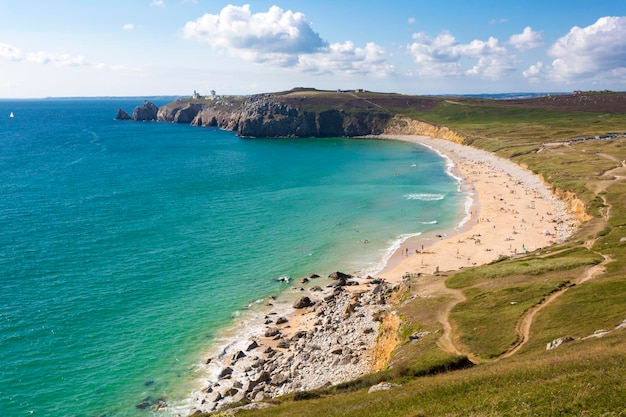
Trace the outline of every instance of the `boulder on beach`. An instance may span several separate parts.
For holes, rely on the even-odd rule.
[[[293,307],[293,308],[297,309],[301,309],[309,307],[313,305],[313,304],[310,298],[306,296],[303,296],[294,302]]]
[[[352,278],[352,275],[346,274],[339,271],[338,271],[331,273],[329,276],[329,278],[337,280],[338,279],[342,279],[346,280],[347,279]]]
[[[330,286],[337,287],[342,287],[348,285],[348,281],[344,278],[338,278],[340,279],[336,279],[335,282]]]
[[[275,327],[271,327],[267,329],[266,328],[265,334],[264,332],[265,337],[273,337],[279,334],[280,332],[281,331],[277,328]]]
[[[234,370],[230,367],[226,367],[220,372],[219,377],[220,379],[232,375],[233,371]]]

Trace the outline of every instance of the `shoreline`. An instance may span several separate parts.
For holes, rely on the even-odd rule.
[[[471,191],[473,199],[468,221],[455,229],[430,233],[405,241],[398,252],[392,256],[386,267],[376,275],[397,283],[406,273],[430,274],[486,264],[502,256],[521,256],[528,252],[544,248],[568,238],[576,228],[576,223],[563,202],[557,199],[538,176],[514,163],[487,152],[448,141],[421,136],[385,135],[380,140],[401,140],[425,146],[451,160],[460,174],[460,187]]]
[[[278,297],[247,313],[246,318],[225,334],[211,352],[212,356],[199,369],[204,386],[189,397],[183,405],[167,407],[173,415],[190,415],[197,411],[211,412],[245,399],[257,402],[291,392],[313,389],[346,381],[371,372],[375,364],[375,351],[380,324],[377,315],[391,311],[387,300],[393,289],[401,284],[405,277],[434,274],[488,263],[502,256],[519,256],[569,238],[576,227],[573,217],[539,177],[510,161],[486,152],[444,140],[420,136],[384,135],[375,139],[408,141],[431,149],[449,162],[448,173],[459,181],[459,190],[468,193],[472,202],[465,207],[466,216],[455,228],[428,233],[406,239],[386,261],[385,267],[374,276],[381,282],[373,283],[371,277],[351,277],[343,279],[309,278],[300,280],[301,287],[292,287]],[[300,307],[291,304],[304,300]]]

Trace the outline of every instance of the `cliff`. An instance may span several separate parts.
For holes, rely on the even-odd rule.
[[[466,139],[461,135],[445,126],[439,126],[421,121],[399,116],[396,116],[386,127],[384,133],[388,135],[409,135],[428,136],[434,138],[446,139],[460,144]]]
[[[317,109],[308,109],[300,104],[308,104],[304,100],[296,104],[288,102],[294,97],[281,93],[256,95],[245,98],[222,98],[215,100],[179,100],[159,108],[156,118],[158,121],[178,123],[189,123],[194,126],[206,126],[235,131],[241,137],[316,137],[361,136],[383,133],[387,124],[393,116],[388,112],[378,110],[329,106],[321,106]]]

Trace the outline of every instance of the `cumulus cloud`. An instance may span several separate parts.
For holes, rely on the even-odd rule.
[[[531,27],[526,27],[521,34],[516,34],[510,37],[509,43],[514,46],[517,50],[523,51],[531,49],[536,48],[543,45],[543,41],[541,33],[533,31]]]
[[[124,24],[122,28],[127,31],[131,31],[135,28],[134,24],[130,23],[126,23],[128,24]]]
[[[609,16],[600,18],[593,24],[583,28],[573,27],[568,34],[558,39],[548,52],[554,59],[550,72],[551,78],[562,81],[570,82],[585,79],[597,81],[606,80],[617,80],[626,81],[625,75],[626,71],[626,17],[615,17]]]
[[[545,68],[544,63],[540,61],[535,64],[531,65],[527,70],[523,71],[523,76],[528,79],[532,82],[537,82],[545,77]]]
[[[500,45],[498,39],[491,37],[486,41],[474,40],[466,44],[459,43],[448,31],[443,31],[434,39],[423,33],[417,33],[413,35],[413,43],[407,46],[409,53],[420,67],[421,74],[435,77],[464,75],[484,77],[494,79],[501,78],[511,73],[514,68],[515,57],[509,54],[506,48]],[[474,65],[467,69],[463,65],[467,61],[474,61]]]
[[[333,74],[338,72],[350,75],[370,75],[382,78],[391,75],[395,73],[395,68],[391,65],[387,63],[385,50],[377,44],[370,42],[364,48],[356,47],[350,40],[345,42],[333,44],[319,52],[314,54],[307,54],[300,56],[297,64],[297,68],[303,71],[318,74]]]
[[[383,76],[393,71],[393,67],[386,64],[385,51],[379,46],[370,42],[364,47],[357,47],[350,41],[330,44],[314,31],[312,25],[302,13],[284,10],[277,6],[271,6],[267,12],[252,13],[250,5],[238,6],[228,5],[221,10],[219,14],[205,14],[196,20],[187,22],[183,29],[184,37],[205,43],[217,50],[239,57],[245,61],[295,69],[316,74],[328,74],[338,72],[349,74],[375,74]]]
[[[315,33],[303,14],[290,11],[285,11],[274,5],[265,13],[259,13],[253,14],[250,9],[250,5],[238,6],[228,5],[217,15],[207,13],[195,21],[189,22],[184,26],[184,36],[207,43],[214,48],[227,51],[248,61],[255,62],[274,62],[280,65],[293,65],[297,60],[298,55],[304,53],[314,53],[327,45],[316,32]]]

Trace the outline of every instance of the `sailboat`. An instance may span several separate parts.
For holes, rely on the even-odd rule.
[[[9,118],[14,118],[14,113],[12,112],[10,112]]]

